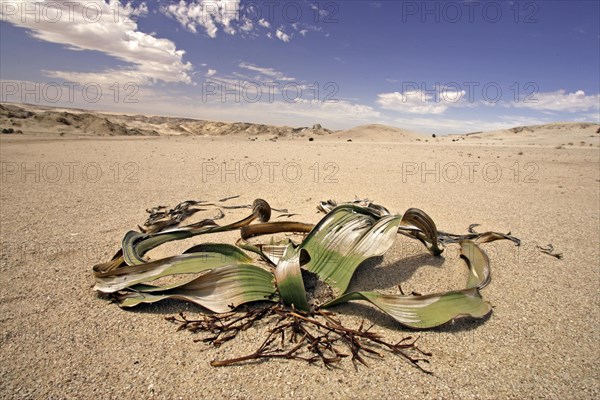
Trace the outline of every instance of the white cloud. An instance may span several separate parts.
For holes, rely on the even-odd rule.
[[[252,31],[254,28],[254,26],[252,22],[249,18],[245,18],[245,17],[241,20],[244,22],[242,23],[239,29],[244,32],[248,33]]]
[[[327,9],[322,9],[316,4],[310,4],[310,9],[314,11],[318,11],[318,14],[322,17],[327,17],[329,13]]]
[[[377,103],[385,109],[414,114],[443,114],[450,106],[457,105],[463,99],[466,93],[465,91],[456,91],[443,89],[435,94],[418,90],[412,91],[384,93],[378,94]]]
[[[96,6],[87,8],[87,14],[84,8],[88,3],[73,2],[53,14],[49,10],[60,6],[59,2],[49,1],[45,7],[48,17],[42,18],[31,17],[21,18],[21,14],[3,12],[1,16],[2,20],[30,30],[32,36],[41,40],[65,45],[72,50],[85,50],[98,51],[131,64],[127,67],[112,68],[99,72],[84,73],[68,71],[45,71],[49,76],[82,83],[94,82],[101,84],[108,84],[116,82],[131,82],[139,84],[151,84],[157,81],[192,83],[188,74],[192,67],[190,63],[184,63],[182,59],[185,52],[177,49],[171,40],[158,38],[140,31],[137,24],[129,15],[142,15],[148,11],[145,3],[134,9],[130,4],[122,5],[118,0],[107,3],[103,1],[95,2]],[[41,13],[44,8],[40,7],[44,2],[25,1],[22,7],[33,9],[37,6]],[[54,15],[62,16],[55,20]],[[8,10],[2,6],[2,11]]]
[[[573,93],[568,93],[564,90],[559,90],[554,92],[547,92],[535,93],[526,99],[522,99],[518,102],[514,102],[510,104],[512,107],[521,108],[525,108],[537,110],[571,112],[582,112],[600,109],[600,94],[592,95],[586,95],[583,90],[579,90]]]
[[[197,0],[190,2],[182,0],[178,3],[165,6],[162,10],[165,14],[174,18],[183,26],[190,31],[196,33],[199,27],[204,28],[208,36],[212,38],[216,38],[219,27],[225,32],[231,35],[237,33],[233,23],[240,21],[240,0]],[[244,18],[240,29],[247,31],[252,23],[249,19]]]
[[[322,32],[323,28],[319,26],[311,25],[306,23],[300,22],[296,22],[291,24],[291,28],[292,27],[294,31],[298,31],[302,36],[305,36],[309,31],[316,32]]]
[[[292,81],[296,78],[284,76],[285,74],[272,68],[261,67],[245,62],[241,62],[238,66],[241,68],[252,71],[257,72],[261,74],[277,80],[284,81]]]
[[[289,42],[291,38],[292,37],[288,35],[283,31],[281,29],[277,29],[276,33],[276,37],[282,41],[287,43],[288,42]]]
[[[320,111],[320,114],[311,114],[314,115],[321,116],[322,118],[333,119],[337,119],[341,122],[348,120],[357,121],[368,121],[376,118],[380,118],[380,113],[369,106],[339,100],[341,101],[332,102],[310,101],[304,103],[305,107],[313,111]]]
[[[217,72],[217,70],[213,69],[209,69],[206,74],[207,78],[208,77],[214,76]]]
[[[255,28],[260,27],[267,29],[265,36],[271,39],[276,38],[287,43],[295,36],[290,31],[297,31],[303,36],[312,31],[319,32],[324,28],[300,22],[286,23],[274,28],[273,21],[265,18],[260,18],[260,13],[268,10],[255,10],[258,4],[254,2],[241,2],[241,0],[179,0],[179,2],[165,5],[160,8],[161,12],[177,21],[187,30],[193,33],[204,32],[211,38],[216,38],[221,30],[231,35],[238,33],[243,37],[258,37]],[[319,10],[319,13],[328,14],[327,10]]]
[[[267,99],[284,98],[284,95],[293,96],[301,96],[309,92],[310,88],[306,85],[293,82],[295,78],[287,76],[286,74],[273,68],[262,67],[246,62],[241,62],[237,66],[245,71],[240,72],[236,71],[230,74],[216,74],[206,74],[206,83],[211,83],[211,89],[216,97],[221,97],[222,100],[228,102],[238,102],[242,99],[256,99],[256,101]],[[247,71],[255,73],[251,75]]]

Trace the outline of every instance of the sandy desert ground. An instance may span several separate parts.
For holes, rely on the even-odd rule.
[[[600,268],[600,138],[597,125],[566,124],[492,133],[440,137],[384,132],[383,140],[376,135],[383,127],[371,126],[350,132],[316,133],[312,128],[296,140],[269,134],[214,135],[112,136],[77,135],[72,123],[64,137],[37,124],[38,133],[0,135],[1,186],[0,331],[0,398],[156,398],[175,399],[217,398],[444,398],[598,398],[600,394],[599,306]],[[236,341],[216,349],[193,341],[195,337],[163,319],[183,311],[194,318],[203,309],[174,300],[126,311],[98,297],[92,289],[91,266],[113,256],[124,233],[146,220],[145,208],[161,204],[171,206],[188,199],[213,200],[240,194],[231,204],[246,204],[259,197],[299,215],[293,218],[315,223],[320,217],[315,207],[319,200],[367,197],[400,214],[412,206],[425,210],[442,230],[461,233],[472,223],[481,223],[481,230],[509,231],[524,241],[520,248],[505,240],[484,245],[491,259],[493,278],[482,294],[495,308],[485,320],[460,319],[436,329],[420,332],[420,347],[433,353],[427,376],[399,357],[369,358],[369,368],[344,361],[335,370],[294,361],[273,361],[219,368],[210,367],[209,361],[253,352],[267,325],[246,330]],[[366,262],[352,281],[351,288],[392,290],[402,283],[403,290],[425,293],[458,287],[467,275],[456,246],[449,246],[441,258],[431,257],[421,246],[400,237],[380,263]],[[376,330],[392,340],[415,334],[368,305],[353,303],[335,308],[346,325],[358,326],[363,319],[374,323]],[[162,247],[149,254],[153,258],[164,257],[206,240],[200,237]],[[565,256],[560,260],[539,252],[535,246],[550,244]],[[247,214],[247,210],[229,210],[226,218],[232,221]],[[20,119],[21,128],[36,129],[31,116]],[[233,240],[234,232],[209,239]]]

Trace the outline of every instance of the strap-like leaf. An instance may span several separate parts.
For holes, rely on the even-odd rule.
[[[316,274],[339,294],[345,293],[354,272],[361,262],[369,258],[382,255],[387,251],[394,241],[401,217],[397,215],[380,217],[377,211],[368,208],[347,204],[336,207],[319,222],[301,244],[297,251],[305,250],[310,258],[303,267],[309,271]],[[281,262],[286,258],[282,258]]]
[[[465,240],[461,242],[461,254],[469,269],[469,275],[466,289],[428,295],[387,295],[374,292],[354,292],[346,294],[322,306],[327,307],[353,300],[366,300],[373,304],[402,324],[412,328],[422,329],[434,327],[445,323],[459,316],[468,316],[480,318],[488,314],[491,310],[491,306],[480,297],[479,290],[490,282],[490,269],[488,256],[473,241]]]
[[[469,268],[469,275],[467,284],[467,288],[476,288],[480,289],[488,285],[491,279],[491,272],[489,259],[486,253],[472,241],[468,240],[464,240],[460,242],[461,248],[461,256],[466,262]]]
[[[367,300],[373,304],[405,326],[417,329],[431,328],[445,323],[459,316],[468,316],[480,318],[488,314],[491,310],[491,306],[481,298],[476,288],[422,296],[410,295],[406,296],[400,295],[389,295],[373,292],[355,292],[349,293],[325,305],[327,307],[353,300]]]
[[[277,233],[285,232],[308,233],[314,228],[314,225],[305,223],[286,221],[280,221],[276,222],[272,222],[257,224],[242,226],[240,234],[243,240],[254,236]]]
[[[309,310],[309,308],[304,283],[300,266],[300,251],[291,244],[288,246],[275,271],[275,276],[279,292],[285,305],[294,307],[301,310]]]
[[[229,311],[242,304],[255,301],[274,301],[275,287],[271,273],[253,265],[239,264],[241,265],[230,265],[214,269],[183,285],[160,292],[148,293],[132,291],[117,295],[117,299],[121,307],[132,307],[142,303],[152,303],[171,298],[189,301],[200,305],[214,312],[220,313]]]
[[[205,244],[188,249],[195,251],[190,253],[166,258],[142,264],[126,266],[105,272],[95,272],[96,285],[94,289],[107,293],[112,293],[140,283],[152,281],[169,275],[197,273],[225,265],[247,263],[252,260],[244,252],[235,246],[226,244]]]

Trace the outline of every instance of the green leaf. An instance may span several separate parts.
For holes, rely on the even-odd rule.
[[[235,246],[226,244],[204,244],[187,250],[197,251],[141,264],[127,266],[104,272],[95,272],[96,284],[94,289],[107,293],[112,293],[140,283],[152,281],[169,275],[197,273],[225,265],[247,263],[253,261],[244,252]]]
[[[469,270],[469,274],[466,289],[428,295],[387,295],[374,292],[353,292],[342,296],[322,306],[327,307],[353,300],[366,300],[373,304],[402,324],[412,328],[421,329],[434,327],[445,323],[459,316],[469,316],[477,318],[485,317],[491,310],[491,305],[482,299],[478,289],[488,284],[490,280],[490,268],[488,256],[479,248],[475,242],[464,239],[461,243],[461,256],[465,261]]]
[[[304,283],[300,266],[300,251],[291,244],[288,246],[275,271],[275,277],[280,295],[285,305],[294,307],[301,310],[309,310]]]
[[[489,284],[491,277],[491,271],[489,259],[487,255],[477,244],[470,240],[464,240],[460,242],[461,248],[461,256],[466,262],[469,269],[469,275],[467,284],[467,288],[476,288],[481,289]]]
[[[132,307],[142,303],[154,303],[166,299],[180,299],[198,304],[214,312],[220,313],[227,312],[243,304],[255,301],[275,301],[274,296],[276,291],[273,279],[273,274],[258,267],[250,264],[242,264],[238,265],[230,265],[214,269],[180,286],[159,292],[149,293],[131,291],[116,295],[121,307]]]
[[[306,250],[310,259],[303,267],[309,271],[316,274],[339,294],[345,293],[354,272],[361,262],[369,258],[382,255],[387,251],[394,241],[401,218],[398,214],[380,217],[378,212],[368,208],[352,205],[341,205],[332,210],[317,224],[301,244],[297,251]]]
[[[366,300],[373,304],[402,324],[415,329],[423,329],[438,326],[460,316],[468,316],[479,318],[483,317],[491,311],[491,305],[482,299],[477,289],[473,288],[456,291],[452,291],[444,293],[420,296],[412,295],[387,295],[374,292],[357,292],[349,293],[322,306],[327,307],[353,300]]]

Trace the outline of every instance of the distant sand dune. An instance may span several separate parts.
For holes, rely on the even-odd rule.
[[[389,126],[378,124],[369,124],[360,126],[344,131],[338,132],[335,136],[343,139],[377,141],[414,141],[427,139],[427,137],[422,134],[417,133],[407,130]]]
[[[448,138],[461,141],[464,140],[471,143],[475,141],[483,143],[499,142],[509,145],[533,145],[556,146],[598,146],[600,143],[600,124],[586,123],[565,122],[541,125],[527,126],[522,126],[501,130],[485,132],[475,132],[463,135],[449,135]]]

